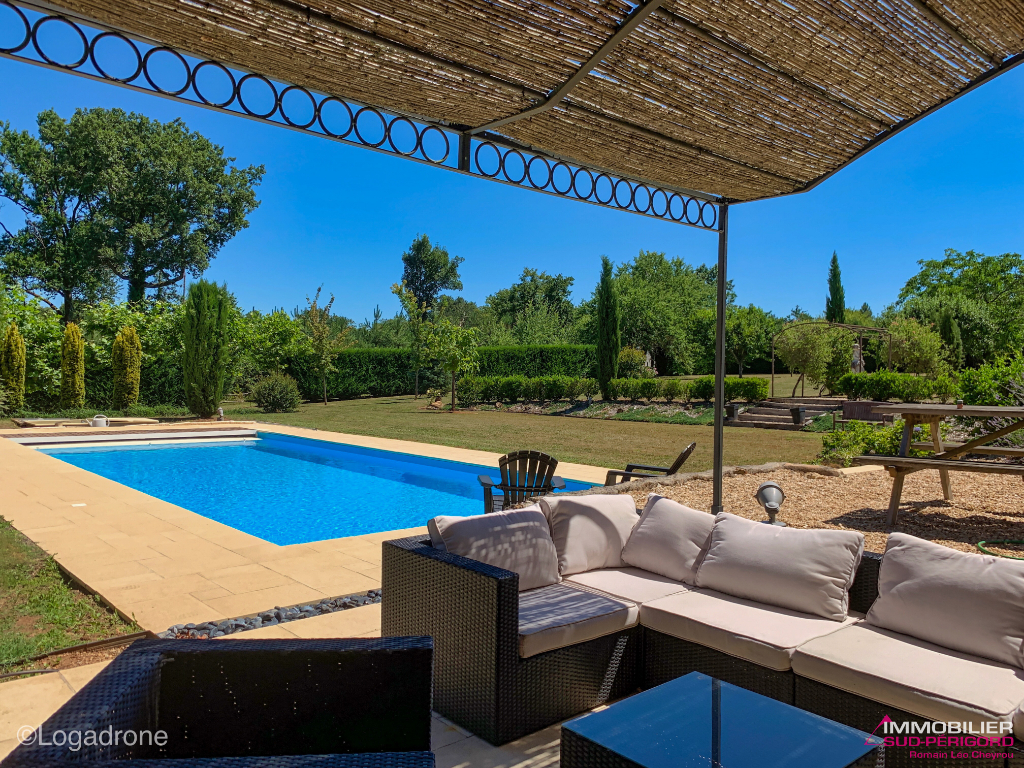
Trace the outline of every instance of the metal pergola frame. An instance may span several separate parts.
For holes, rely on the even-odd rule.
[[[586,108],[566,102],[569,93],[658,8],[705,43],[807,91],[819,88],[779,69],[750,51],[676,15],[663,0],[647,0],[634,8],[597,50],[562,84],[546,94],[517,86],[534,105],[518,113],[477,126],[456,125],[394,110],[386,110],[310,89],[165,46],[161,43],[75,14],[41,0],[0,0],[0,12],[14,13],[25,27],[19,44],[0,49],[0,56],[157,96],[351,144],[453,171],[531,190],[710,231],[718,234],[717,309],[715,367],[713,512],[722,511],[725,336],[729,207],[740,201],[623,174],[529,146],[493,132],[497,128],[557,107],[586,112]],[[997,62],[920,0],[907,1],[966,49],[978,54],[992,67],[951,96],[906,119],[885,128],[857,152],[827,172],[788,192],[745,200],[763,199],[808,191],[884,141],[953,100],[1024,61],[1024,52]],[[430,61],[432,55],[352,27],[295,0],[267,0],[272,4],[352,38]],[[55,23],[70,28],[81,43],[81,56],[73,62],[47,55],[39,30]],[[104,70],[101,45],[117,44],[135,53],[136,71],[117,75]],[[631,131],[737,166],[745,164],[700,147],[618,120]],[[148,65],[158,57],[174,59],[180,66],[184,82],[160,84]],[[200,86],[199,72],[218,72],[231,94],[217,100]],[[446,60],[438,60],[447,69],[503,88],[510,85],[499,78]],[[858,108],[819,89],[815,96],[864,118]],[[245,93],[259,87],[274,97],[272,109],[254,110],[256,92]],[[331,120],[329,111],[345,116],[340,126]],[[306,104],[304,117],[297,117],[298,104]]]

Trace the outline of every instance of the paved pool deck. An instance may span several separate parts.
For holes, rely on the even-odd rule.
[[[73,428],[0,430],[0,514],[54,558],[70,575],[124,616],[133,619],[144,629],[160,632],[177,623],[212,621],[379,588],[382,540],[425,533],[425,528],[391,531],[285,546],[276,545],[8,440],[3,437],[93,432],[107,435],[121,431],[146,432],[147,428]],[[234,422],[227,427],[249,427],[269,432],[496,467],[497,454],[457,448],[267,424]],[[603,482],[605,468],[561,463],[560,469],[568,479]],[[156,426],[147,429],[155,432],[189,431],[194,425]],[[380,630],[360,620],[347,637]]]

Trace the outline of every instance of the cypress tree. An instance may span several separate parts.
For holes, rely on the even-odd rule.
[[[837,254],[834,252],[831,260],[828,277],[828,295],[826,299],[825,318],[828,322],[845,323],[845,297]]]
[[[112,354],[113,382],[113,404],[116,409],[124,410],[138,403],[141,372],[142,350],[139,336],[134,326],[126,326],[119,331],[113,343]]]
[[[607,256],[603,256],[601,276],[597,291],[597,376],[603,399],[610,400],[609,381],[617,377],[619,356],[621,348],[619,298],[613,275],[612,263]]]
[[[0,351],[0,388],[5,389],[6,399],[6,408],[12,411],[17,411],[24,407],[26,363],[26,350],[24,341],[16,324],[12,322],[7,328]]]
[[[78,325],[74,323],[68,323],[65,327],[61,351],[61,372],[60,405],[62,410],[80,409],[85,407],[85,387],[84,340]]]
[[[222,398],[229,350],[227,332],[229,305],[226,288],[204,280],[198,280],[190,286],[184,309],[182,332],[184,345],[183,364],[183,380],[187,405],[194,414],[203,418],[209,418],[215,414]]]
[[[950,363],[957,369],[963,366],[965,355],[959,324],[951,311],[947,308],[942,311],[939,320],[939,333],[947,349],[947,355]]]

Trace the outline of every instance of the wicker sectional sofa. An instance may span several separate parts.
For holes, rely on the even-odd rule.
[[[493,744],[502,744],[616,698],[697,671],[869,732],[875,731],[886,716],[897,723],[926,723],[933,720],[967,722],[975,731],[986,722],[997,722],[994,739],[1024,733],[1024,670],[867,624],[864,618],[877,598],[882,555],[863,551],[848,589],[848,614],[840,621],[763,603],[676,580],[626,564],[562,576],[560,583],[519,591],[520,573],[442,549],[423,536],[384,542],[382,626],[383,636],[430,635],[435,640],[434,706],[437,711]],[[886,765],[1005,765],[1004,758],[911,758],[908,748],[889,748]]]

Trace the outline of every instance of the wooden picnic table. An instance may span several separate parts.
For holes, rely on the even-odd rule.
[[[949,471],[967,471],[998,474],[1014,474],[1024,477],[1024,466],[964,460],[957,457],[971,453],[1005,456],[1024,457],[1024,449],[984,447],[990,442],[1024,428],[1024,407],[968,406],[921,404],[886,404],[873,407],[873,412],[885,415],[898,415],[904,419],[904,427],[899,452],[897,457],[871,456],[856,457],[853,462],[860,465],[874,464],[885,466],[893,477],[893,486],[886,521],[889,527],[895,526],[905,478],[908,474],[925,469],[938,469],[944,499],[952,501]],[[940,422],[947,417],[972,418],[982,420],[998,418],[1012,420],[1009,424],[966,443],[943,443],[939,429]],[[913,442],[914,427],[921,424],[930,424],[931,444]],[[934,450],[934,456],[921,458],[908,458],[910,448]]]

